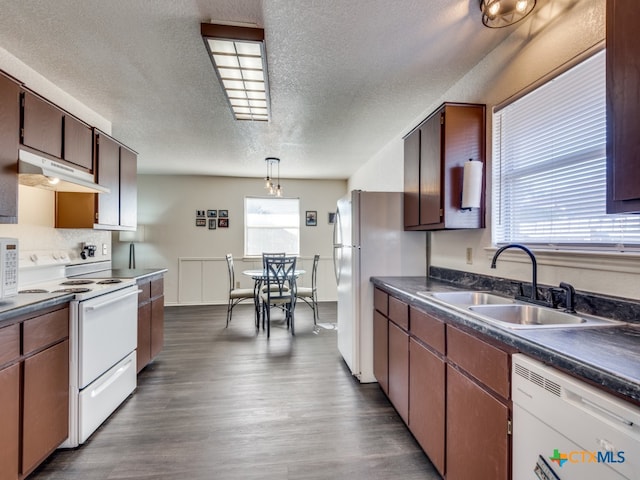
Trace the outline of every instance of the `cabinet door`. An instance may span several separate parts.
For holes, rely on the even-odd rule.
[[[97,153],[96,163],[98,175],[97,174],[98,183],[110,189],[110,193],[106,194],[98,194],[98,224],[115,226],[119,225],[120,193],[119,187],[120,183],[119,164],[120,166],[119,151],[120,149],[118,143],[104,134],[98,134],[96,139],[97,143],[96,149]]]
[[[445,384],[446,366],[444,360],[413,339],[410,339],[409,368],[409,428],[416,439],[441,475],[445,474]]]
[[[151,317],[152,313],[151,302],[147,302],[138,306],[138,319],[137,342],[136,358],[137,366],[137,371],[140,372],[151,360]]]
[[[69,405],[69,341],[66,340],[24,360],[24,386],[23,407],[22,474],[26,475],[42,461],[68,437]]]
[[[19,394],[20,384],[20,364],[16,364],[0,370],[0,468],[0,480],[15,480],[18,478],[19,450],[19,425],[20,417],[19,402],[20,398]]]
[[[640,145],[637,134],[640,129],[640,107],[638,103],[638,91],[637,86],[640,81],[640,50],[637,45],[637,19],[640,15],[640,3],[635,0],[607,0],[606,5],[607,56],[606,60],[607,90],[607,213],[640,213]]]
[[[389,322],[389,329],[388,340],[389,344],[388,377],[388,395],[390,400],[405,423],[408,423],[409,393],[409,335],[404,331],[392,322]]]
[[[404,224],[405,228],[418,226],[420,222],[420,129],[417,129],[404,139]]]
[[[93,173],[93,132],[91,128],[75,118],[69,115],[64,115],[64,142],[63,146],[64,152],[64,159]]]
[[[0,73],[0,123],[1,127],[0,132],[0,223],[17,223],[18,182],[17,169],[18,148],[20,124],[20,86]]]
[[[151,302],[151,358],[155,358],[162,349],[164,344],[164,296],[155,298]]]
[[[62,158],[62,150],[63,112],[52,104],[29,92],[23,92],[23,110],[22,143],[27,146],[39,151],[46,153],[57,158]]]
[[[495,480],[509,480],[509,438],[508,431],[509,411],[507,406],[499,401],[474,382],[448,364],[447,369],[446,445],[446,480],[490,479]]]
[[[137,154],[124,147],[120,147],[120,226],[135,228],[137,224]]]
[[[388,386],[388,320],[379,311],[374,311],[373,322],[373,344],[374,366],[373,364],[374,375],[385,394],[389,395]]]
[[[443,213],[442,209],[441,190],[442,174],[441,176],[441,155],[442,133],[441,123],[442,119],[442,111],[437,111],[420,129],[421,133],[420,150],[420,225],[427,225],[441,223]]]

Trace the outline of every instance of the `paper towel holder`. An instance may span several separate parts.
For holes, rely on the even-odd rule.
[[[465,162],[463,169],[463,182],[461,194],[461,211],[472,211],[472,209],[481,207],[483,188],[483,162],[478,160],[474,160],[470,157],[469,161]]]

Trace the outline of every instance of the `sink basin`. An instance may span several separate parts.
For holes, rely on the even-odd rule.
[[[457,292],[418,292],[421,294],[446,303],[458,305],[482,305],[505,304],[513,304],[515,300],[486,292],[470,291],[459,291]]]
[[[575,327],[619,325],[621,322],[595,317],[568,313],[548,308],[533,305],[515,304],[510,305],[480,305],[470,306],[469,310],[476,314],[481,315],[484,319],[509,328]]]

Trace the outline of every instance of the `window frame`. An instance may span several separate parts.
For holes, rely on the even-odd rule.
[[[567,251],[640,252],[640,242],[623,244],[613,241],[609,243],[560,242],[554,242],[552,237],[550,242],[549,237],[539,242],[530,240],[532,236],[519,238],[509,238],[506,234],[500,238],[502,226],[498,226],[503,212],[508,210],[502,204],[502,195],[505,188],[501,182],[501,176],[504,159],[499,158],[501,144],[497,145],[501,132],[496,129],[498,115],[502,116],[502,111],[550,82],[604,50],[604,44],[599,44],[573,59],[520,92],[494,107],[493,111],[492,132],[493,159],[492,164],[492,205],[491,238],[493,248],[510,243],[524,243],[537,249],[553,251],[565,250]],[[606,176],[602,194],[603,195],[602,212],[606,213]],[[605,161],[602,170],[606,168],[606,137],[602,149]],[[627,215],[633,224],[640,216]],[[621,215],[612,216],[611,220],[622,217]],[[637,227],[633,226],[633,232],[637,232]],[[523,212],[532,212],[531,208]],[[602,100],[603,104],[605,100],[603,96]],[[542,220],[545,217],[538,217]]]
[[[262,228],[274,228],[273,226],[251,226],[248,218],[249,214],[248,209],[250,202],[254,200],[261,200],[270,202],[283,201],[295,201],[297,205],[296,223],[291,222],[290,224],[280,226],[275,228],[285,229],[295,229],[297,233],[297,251],[286,251],[287,255],[300,256],[301,227],[300,210],[301,206],[299,197],[282,197],[260,196],[244,196],[244,229],[243,250],[245,258],[258,258],[262,256],[262,251],[283,251],[282,248],[267,248],[263,246],[261,252],[249,252],[249,241],[250,237],[249,230],[254,229],[258,230]]]

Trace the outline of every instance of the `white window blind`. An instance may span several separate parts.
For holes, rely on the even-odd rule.
[[[295,198],[255,197],[245,197],[245,241],[244,252],[245,256],[260,256],[264,252],[284,252],[291,255],[299,255],[300,222],[299,199]]]
[[[606,215],[606,155],[605,52],[601,51],[495,113],[493,117],[493,240],[496,245],[515,242],[533,245],[623,249],[640,247],[640,216]]]

